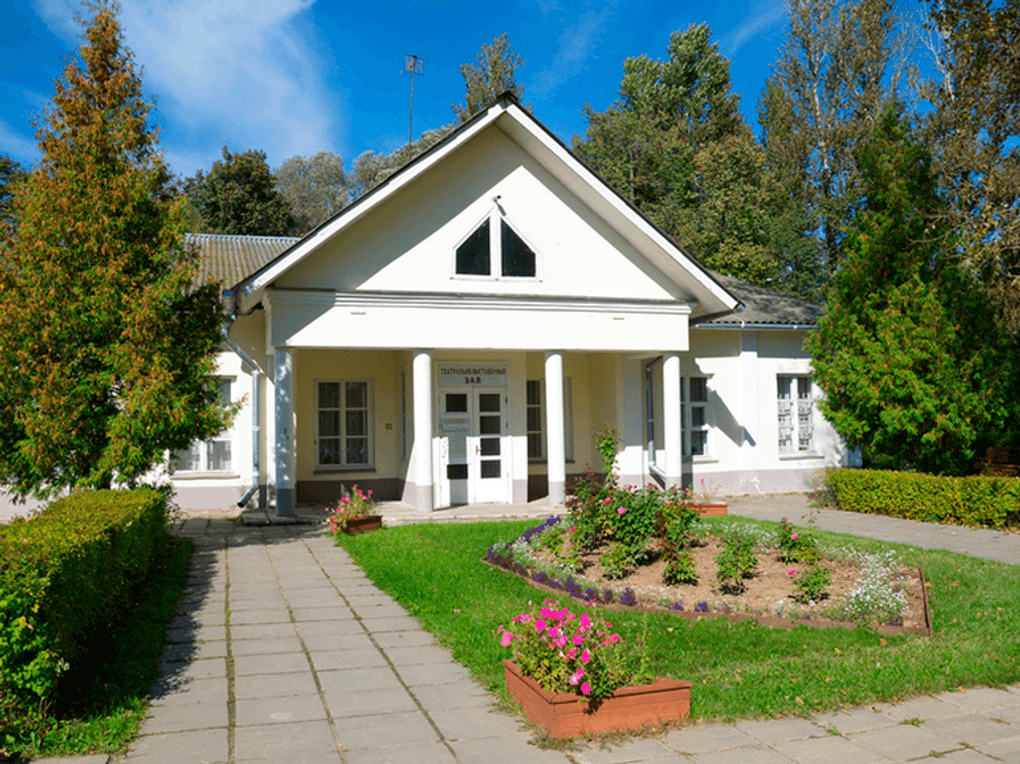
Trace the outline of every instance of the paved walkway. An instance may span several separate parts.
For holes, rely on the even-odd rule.
[[[619,764],[634,762],[706,764],[808,764],[838,760],[843,764],[1020,762],[1020,685],[1004,689],[983,688],[799,719],[691,727],[605,749],[590,748],[568,753],[536,749],[516,718],[492,709],[493,699],[397,603],[376,588],[319,525],[246,527],[225,518],[189,518],[178,529],[198,545],[186,594],[173,623],[149,717],[126,759],[130,764],[248,762],[382,764],[447,762]],[[1020,564],[1020,537],[825,511],[816,513],[817,527],[927,546],[948,546],[959,551]],[[732,513],[801,522],[798,512],[808,511],[803,496],[731,500]],[[900,724],[916,717],[930,722],[919,726]]]

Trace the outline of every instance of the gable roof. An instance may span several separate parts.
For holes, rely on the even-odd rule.
[[[320,249],[338,233],[362,218],[398,191],[428,171],[484,130],[494,126],[500,130],[607,223],[664,274],[690,292],[695,302],[692,319],[730,312],[740,303],[705,268],[576,157],[568,147],[527,111],[511,93],[504,93],[486,109],[479,112],[445,138],[271,260],[233,284],[230,292],[237,313],[246,313],[259,303],[263,292],[285,273]]]
[[[200,269],[197,280],[200,285],[214,280],[230,287],[258,270],[299,241],[298,237],[284,237],[206,234],[195,234],[189,233],[184,236],[184,247],[194,247],[199,251]]]
[[[742,281],[733,277],[713,273],[714,278],[720,283],[744,305],[744,309],[701,321],[697,325],[702,326],[724,327],[759,326],[813,328],[824,313],[824,308],[816,303],[777,291],[771,288]]]

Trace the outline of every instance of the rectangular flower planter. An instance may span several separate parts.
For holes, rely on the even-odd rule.
[[[710,502],[708,503],[694,503],[690,506],[702,517],[709,516],[723,516],[727,515],[728,504],[720,502]]]
[[[507,659],[503,661],[508,692],[535,724],[547,730],[550,736],[560,738],[622,730],[635,729],[668,721],[676,721],[689,717],[692,682],[658,677],[653,684],[621,688],[603,701],[594,712],[589,709],[587,700],[575,694],[555,693],[543,689],[535,679],[523,675],[514,661]]]
[[[383,525],[382,515],[370,515],[364,517],[354,518],[347,521],[347,525],[343,532],[349,535],[353,535],[381,529]]]

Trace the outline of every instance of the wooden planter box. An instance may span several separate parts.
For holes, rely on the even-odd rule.
[[[694,503],[690,506],[702,517],[709,516],[722,516],[727,515],[727,504],[720,502],[712,502],[710,503]]]
[[[598,734],[618,730],[639,729],[645,726],[683,719],[690,715],[690,697],[692,682],[658,677],[655,682],[649,685],[621,688],[604,700],[594,712],[589,710],[587,701],[576,694],[556,693],[544,690],[535,679],[523,675],[514,661],[507,659],[503,661],[508,692],[535,724],[547,730],[551,737],[564,738],[587,734]]]
[[[347,523],[346,527],[342,532],[348,535],[353,535],[381,529],[383,526],[382,515],[370,515],[363,517],[350,519]]]

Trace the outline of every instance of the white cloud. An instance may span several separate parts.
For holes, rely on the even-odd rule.
[[[747,42],[753,37],[762,33],[768,29],[786,21],[787,15],[787,9],[784,2],[774,2],[764,10],[747,17],[724,35],[720,41],[720,47],[724,55],[731,57]]]
[[[589,12],[583,15],[576,24],[569,27],[560,35],[558,47],[550,67],[538,73],[534,78],[526,94],[532,95],[541,100],[549,97],[559,85],[584,71],[588,59],[599,42],[604,28],[614,15],[614,8],[604,8],[597,13]]]
[[[164,148],[170,158],[207,157],[196,166],[173,166],[176,172],[188,174],[220,157],[219,148],[226,143],[234,152],[253,148],[265,151],[272,167],[293,155],[334,148],[337,103],[325,90],[321,66],[313,41],[305,38],[301,16],[314,4],[312,0],[150,0],[122,4],[121,21],[126,43],[143,69],[146,92],[156,96]],[[69,19],[76,4],[65,0],[34,0],[37,11],[54,33],[76,41],[80,29]]]
[[[7,154],[27,168],[38,162],[41,157],[37,144],[32,135],[26,135],[15,130],[4,120],[0,118],[0,146],[2,146],[2,153]]]

